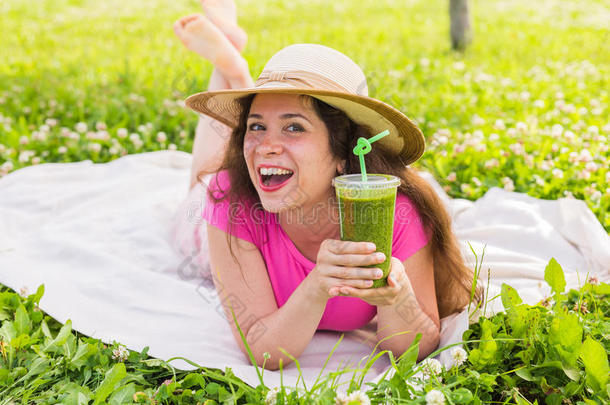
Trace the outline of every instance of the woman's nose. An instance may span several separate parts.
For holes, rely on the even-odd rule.
[[[259,143],[256,147],[256,152],[263,155],[276,154],[280,154],[283,150],[283,146],[280,134],[275,134],[272,132],[268,132],[262,136]]]

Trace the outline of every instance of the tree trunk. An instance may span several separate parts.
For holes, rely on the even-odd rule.
[[[452,47],[455,50],[464,50],[471,41],[472,37],[468,0],[450,0],[449,12],[450,14],[450,31]]]

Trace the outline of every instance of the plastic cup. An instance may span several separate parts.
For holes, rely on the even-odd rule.
[[[362,174],[351,174],[335,177],[332,182],[335,188],[339,204],[341,240],[345,241],[374,242],[377,251],[385,254],[386,260],[382,263],[363,267],[379,267],[385,275],[380,279],[373,280],[373,288],[387,286],[392,249],[393,231],[395,204],[397,189],[401,181],[397,176],[378,174],[368,174],[367,181],[362,181]]]

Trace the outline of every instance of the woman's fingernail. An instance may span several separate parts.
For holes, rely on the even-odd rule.
[[[385,260],[385,255],[383,253],[379,252],[377,253],[376,254],[376,258],[381,261],[381,260]]]

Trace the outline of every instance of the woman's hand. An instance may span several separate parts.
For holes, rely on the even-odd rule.
[[[360,298],[369,304],[375,306],[383,306],[395,304],[400,296],[402,296],[406,293],[412,292],[412,288],[402,262],[393,256],[390,261],[390,270],[388,280],[388,285],[384,287],[374,288],[368,288],[340,287],[340,295],[356,297]]]
[[[384,277],[380,268],[365,268],[361,266],[380,264],[385,261],[385,255],[380,252],[375,252],[375,244],[367,242],[355,242],[327,239],[322,242],[316,261],[316,265],[309,275],[310,284],[318,296],[328,299],[339,294],[339,288],[347,286],[357,290],[371,287],[374,280]]]

